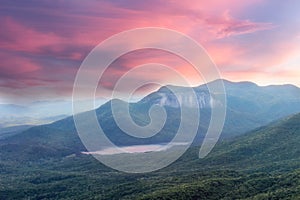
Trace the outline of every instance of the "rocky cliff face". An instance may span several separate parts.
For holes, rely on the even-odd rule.
[[[215,103],[214,99],[209,93],[207,90],[195,91],[196,98],[195,102],[194,97],[189,91],[185,91],[184,88],[181,88],[180,91],[176,91],[176,95],[168,89],[164,87],[157,91],[157,92],[153,93],[141,100],[141,102],[147,102],[153,105],[157,105],[170,107],[175,108],[179,108],[180,106],[181,105],[189,107],[196,107],[198,102],[198,104],[200,109],[207,108],[211,108]]]

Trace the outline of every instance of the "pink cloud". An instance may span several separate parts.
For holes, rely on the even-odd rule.
[[[221,18],[219,18],[207,19],[207,22],[216,36],[219,38],[229,37],[231,36],[245,34],[253,33],[259,31],[272,29],[276,27],[276,26],[271,23],[259,23],[253,22],[249,20],[240,20],[234,19],[231,15],[230,17],[229,11],[226,11]]]
[[[14,50],[34,53],[38,53],[40,52],[40,48],[44,46],[48,46],[62,42],[61,38],[57,37],[55,34],[51,33],[44,33],[38,32],[34,30],[24,26],[9,17],[4,17],[6,18],[2,18],[0,22],[2,26],[1,33],[0,31],[1,36],[0,45],[1,43],[1,48],[8,50]]]
[[[280,63],[285,63],[292,53],[299,51],[298,45],[285,31],[279,30],[274,22],[262,22],[255,18],[239,17],[248,9],[264,3],[265,0],[242,1],[238,0],[221,1],[217,0],[206,1],[200,0],[175,1],[167,2],[162,0],[146,1],[91,1],[85,2],[74,0],[71,4],[61,1],[46,1],[27,6],[2,6],[7,12],[1,15],[0,21],[1,25],[0,34],[0,56],[2,60],[0,67],[3,87],[17,88],[21,87],[36,88],[38,85],[57,89],[56,93],[70,93],[76,72],[81,62],[93,47],[112,35],[128,29],[153,26],[169,28],[185,33],[195,39],[205,47],[210,55],[219,67],[224,76],[235,80],[242,76],[254,80],[255,76]],[[158,62],[172,67],[196,82],[200,79],[188,64],[172,55],[152,52],[135,52],[136,55],[131,54],[117,60],[106,73],[102,83],[107,88],[112,88],[115,82],[128,70],[135,66],[151,62]],[[153,71],[146,74],[141,74],[139,78],[155,77],[160,80],[173,79],[164,72]],[[57,85],[64,85],[64,87],[57,87]],[[279,31],[283,34],[275,34]],[[268,30],[272,35],[268,35]],[[1,51],[6,53],[1,55]]]
[[[150,49],[144,49],[131,52],[122,56],[113,62],[105,72],[102,77],[100,81],[100,85],[105,88],[109,89],[113,89],[117,81],[127,72],[131,69],[144,64],[151,63],[158,63],[172,68],[190,81],[197,85],[201,79],[200,75],[198,73],[188,62],[177,56],[168,52],[160,50]],[[176,76],[172,75],[167,69],[164,71],[158,71],[154,69],[142,72],[135,78],[138,79],[146,80],[150,78],[154,79],[159,82],[175,82]]]

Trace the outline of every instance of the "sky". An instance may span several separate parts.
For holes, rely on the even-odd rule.
[[[47,0],[43,1],[35,0],[0,0],[0,103],[14,103],[50,100],[67,100],[71,98],[73,85],[77,71],[84,59],[95,46],[111,36],[120,32],[136,28],[151,27],[158,27],[176,30],[189,36],[203,46],[220,71],[221,77],[233,81],[252,81],[260,85],[279,84],[292,84],[300,86],[300,1],[294,0],[283,1],[279,0],[212,0],[208,1],[200,0],[143,0],[116,0],[112,1],[94,0],[85,1],[79,0]],[[189,63],[171,54],[157,50],[140,50],[123,55],[113,63],[100,81],[100,85],[108,89],[112,89],[116,81],[127,71],[140,64],[155,62],[171,66],[191,79],[194,85],[201,84]],[[166,71],[149,70],[144,73],[140,73],[137,78],[142,79],[153,77],[164,82],[173,81]],[[148,92],[145,86],[142,91]]]

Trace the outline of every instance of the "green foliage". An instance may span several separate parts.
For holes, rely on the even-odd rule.
[[[41,130],[35,133],[41,137],[34,137],[29,129],[21,138],[27,138],[26,133],[33,137],[28,141],[28,144],[40,143],[39,149],[34,145],[28,147],[20,145],[15,137],[0,144],[0,199],[123,199],[229,199],[300,199],[300,156],[299,152],[300,134],[300,114],[299,114],[264,127],[229,141],[221,142],[206,159],[201,160],[197,159],[198,148],[194,147],[188,151],[176,162],[164,169],[149,174],[128,174],[115,171],[108,168],[98,162],[91,156],[75,153],[72,147],[74,140],[64,144],[67,148],[63,148],[59,138],[67,135],[53,136],[44,133],[49,128],[41,127],[31,130]],[[57,138],[58,148],[51,147],[52,143],[47,143],[47,139],[51,142],[55,141],[52,137]],[[56,130],[58,135],[62,133],[58,127]],[[64,150],[58,154],[60,148]]]

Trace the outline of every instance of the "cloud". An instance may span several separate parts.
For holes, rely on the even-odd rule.
[[[205,47],[224,75],[234,80],[239,79],[242,72],[245,79],[254,80],[254,75],[274,66],[278,63],[286,63],[291,52],[299,52],[298,43],[293,39],[293,34],[299,35],[299,30],[295,30],[296,25],[286,20],[292,17],[289,13],[277,13],[272,7],[272,2],[267,0],[242,1],[238,0],[221,1],[217,0],[206,1],[202,0],[172,1],[157,0],[135,1],[98,1],[94,0],[85,2],[79,0],[75,0],[70,3],[66,1],[15,1],[3,0],[0,9],[0,60],[1,94],[15,89],[20,95],[25,92],[34,96],[46,96],[45,92],[61,96],[66,96],[70,95],[76,72],[86,55],[99,43],[112,35],[128,29],[143,27],[163,27],[176,30],[189,35]],[[114,83],[128,70],[135,66],[151,62],[158,62],[172,67],[187,76],[196,83],[200,80],[190,66],[174,56],[159,52],[147,51],[137,52],[118,59],[110,68],[102,81],[103,86],[109,89],[113,87]],[[158,72],[154,71],[142,74],[138,78],[154,77],[163,81],[174,78],[163,72]],[[261,6],[268,8],[266,13],[256,13],[256,10],[263,10]],[[285,20],[272,20],[274,15]],[[246,12],[251,9],[251,13]],[[266,18],[261,16],[271,16]]]
[[[152,49],[146,49],[140,50],[133,51],[122,56],[115,60],[107,69],[104,73],[100,81],[100,86],[107,89],[113,89],[118,80],[123,76],[130,70],[145,64],[149,63],[153,63],[153,67],[150,69],[138,72],[135,77],[131,75],[131,79],[147,80],[151,80],[165,84],[176,84],[177,76],[168,69],[158,71],[155,67],[155,63],[167,66],[175,70],[188,80],[195,85],[198,85],[202,80],[200,74],[186,61],[180,57],[171,53],[162,50]],[[146,86],[144,89],[148,89]]]
[[[259,23],[253,22],[249,20],[240,20],[234,19],[231,15],[230,17],[229,11],[226,11],[221,18],[207,19],[207,22],[211,28],[215,31],[215,35],[219,38],[229,37],[231,36],[245,34],[253,33],[259,31],[272,29],[276,27],[276,26],[271,23]]]

